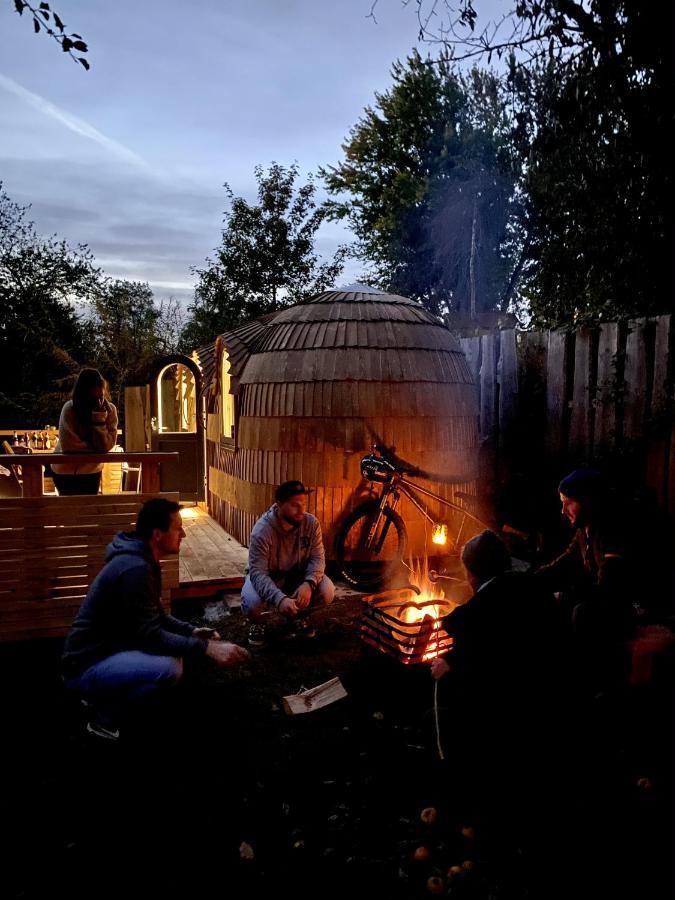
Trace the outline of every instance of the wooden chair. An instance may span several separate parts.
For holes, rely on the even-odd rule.
[[[22,489],[20,477],[17,471],[18,467],[11,466],[8,468],[0,465],[0,497],[4,497],[9,498],[22,496]],[[14,454],[14,450],[10,444],[4,439],[2,445],[5,453]]]

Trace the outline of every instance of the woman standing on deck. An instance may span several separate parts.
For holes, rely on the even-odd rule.
[[[100,453],[110,451],[116,442],[118,418],[116,408],[110,401],[105,380],[96,369],[86,368],[80,371],[74,386],[71,399],[65,403],[60,415],[58,440],[54,453]],[[57,463],[52,465],[54,483],[60,495],[98,494],[103,463]]]

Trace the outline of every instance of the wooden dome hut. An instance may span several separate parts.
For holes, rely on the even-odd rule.
[[[303,304],[288,307],[219,337],[214,345],[194,354],[207,384],[207,459],[209,512],[228,532],[247,545],[255,519],[272,503],[275,486],[287,479],[300,479],[313,490],[307,506],[321,521],[328,558],[332,556],[335,535],[344,517],[368,495],[368,484],[361,478],[359,463],[375,442],[387,446],[397,457],[428,472],[453,478],[452,484],[433,477],[418,482],[452,501],[457,492],[474,494],[477,468],[477,397],[472,375],[458,342],[441,321],[411,299],[368,290],[350,291],[330,290]],[[413,554],[423,553],[430,526],[405,499],[402,508]]]

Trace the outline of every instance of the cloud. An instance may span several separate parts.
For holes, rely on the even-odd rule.
[[[122,144],[108,137],[82,119],[63,110],[39,95],[28,90],[18,83],[0,72],[0,86],[7,91],[33,107],[42,113],[54,119],[75,133],[96,143],[108,152],[118,158],[149,171],[150,167],[139,155]]]

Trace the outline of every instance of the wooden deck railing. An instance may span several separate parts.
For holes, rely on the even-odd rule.
[[[141,486],[144,494],[152,494],[160,491],[160,463],[177,461],[179,454],[174,452],[115,452],[113,453],[57,453],[0,454],[0,465],[7,467],[20,467],[22,472],[23,490],[23,498],[44,496],[44,466],[49,464],[98,463],[118,464],[125,462],[132,466],[141,466]]]

